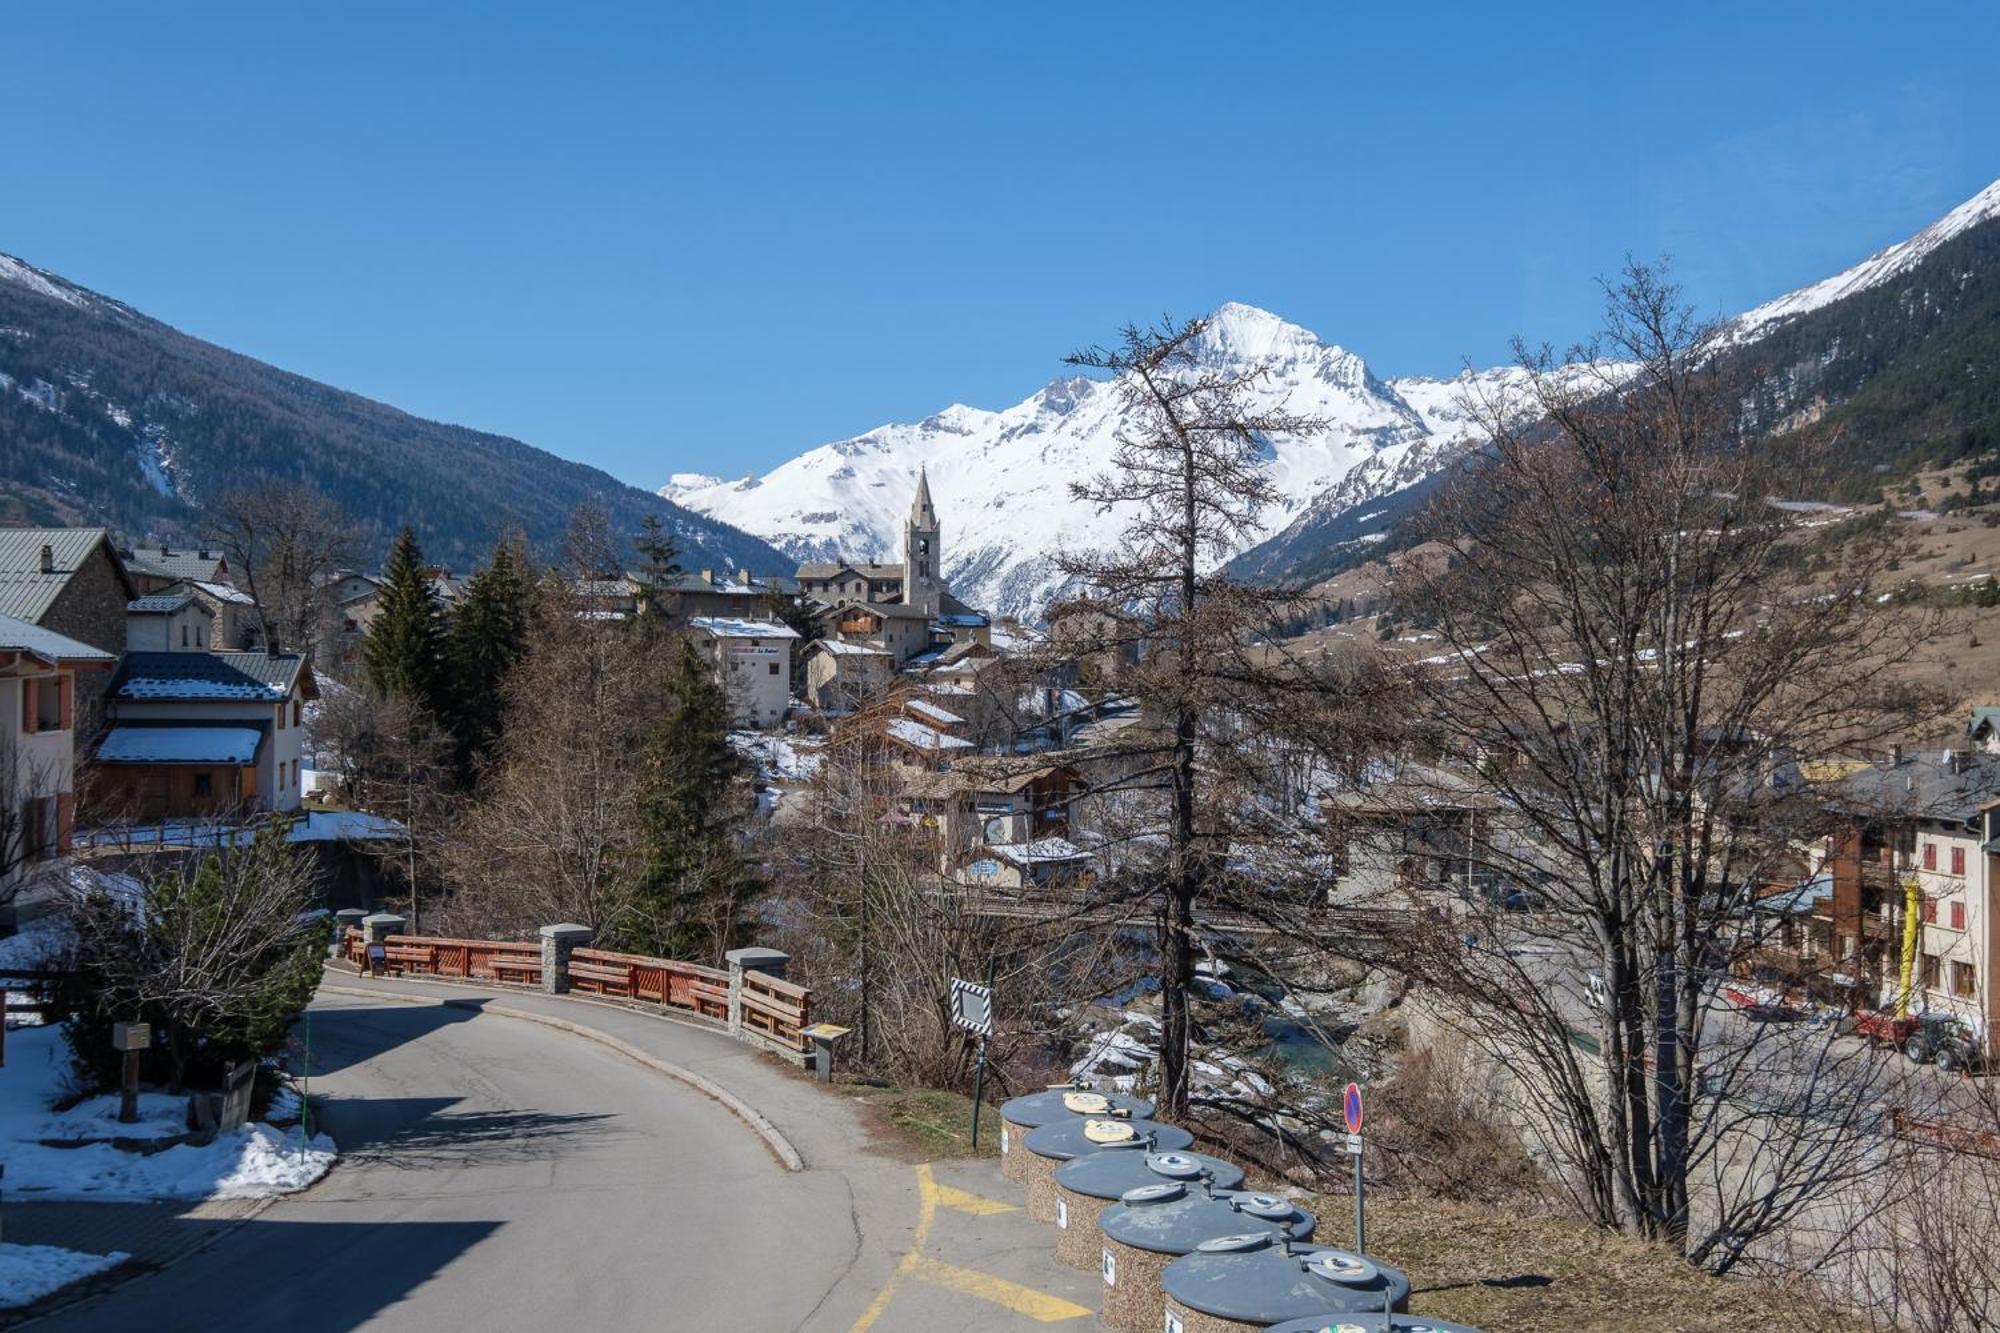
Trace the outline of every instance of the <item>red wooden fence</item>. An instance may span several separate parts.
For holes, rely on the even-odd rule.
[[[572,949],[567,967],[571,991],[645,1002],[726,1023],[730,1006],[730,979],[728,971],[692,963],[586,948]],[[509,942],[392,935],[385,938],[387,968],[406,975],[430,975],[526,986],[541,985],[542,954],[539,942]],[[808,1043],[801,1030],[811,1024],[810,990],[760,972],[745,972],[740,999],[741,1025],[789,1049],[804,1051]],[[344,956],[358,966],[365,965],[365,946],[362,931],[350,927],[344,941]]]

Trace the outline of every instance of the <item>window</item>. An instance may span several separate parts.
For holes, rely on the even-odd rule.
[[[1952,983],[1952,994],[1959,997],[1971,998],[1976,996],[1977,988],[1976,968],[1974,964],[1962,961],[1953,963],[1951,971]]]
[[[286,716],[287,710],[283,704],[279,704],[275,711],[275,725],[278,730],[283,730],[286,726]]]
[[[1954,845],[1950,850],[1950,873],[1954,876],[1963,877],[1966,872],[1965,848]]]
[[[1923,869],[1933,871],[1937,869],[1937,850],[1935,842],[1925,841],[1922,846],[1921,856]]]
[[[64,715],[65,681],[60,677],[43,677],[36,681],[36,731],[50,731],[67,729],[68,723]]]
[[[1952,929],[1961,931],[1965,929],[1966,914],[1964,901],[1953,901],[1950,905],[1950,924]]]
[[[1920,956],[1919,985],[1925,989],[1936,990],[1941,986],[1940,975],[1941,964],[1938,955],[1926,953]]]
[[[1922,919],[1925,923],[1934,924],[1938,921],[1937,901],[1926,898],[1922,905]]]
[[[30,797],[23,801],[20,808],[20,852],[23,860],[41,860],[53,856],[55,851],[54,840],[51,835],[50,814],[52,803],[48,798]]]
[[[180,628],[181,647],[186,648],[190,645],[189,625],[183,622]]]
[[[302,712],[302,704],[300,700],[294,699],[292,702],[292,724],[295,728],[301,724]]]
[[[193,775],[193,795],[199,797],[206,797],[212,795],[212,775],[207,772],[200,772]]]
[[[198,648],[206,647],[205,638],[205,627],[199,624],[195,625],[195,641]]]
[[[775,677],[779,674],[780,669],[779,664],[774,662],[769,665],[768,674]]]

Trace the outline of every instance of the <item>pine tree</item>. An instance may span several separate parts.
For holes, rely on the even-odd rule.
[[[394,541],[386,564],[377,612],[369,626],[362,650],[363,667],[369,688],[379,696],[406,698],[437,714],[443,674],[444,636],[440,607],[414,533],[407,525]]]
[[[663,688],[667,705],[648,731],[640,800],[642,862],[633,946],[668,957],[712,960],[732,945],[746,909],[760,887],[738,855],[731,799],[739,763],[727,740],[727,704],[721,687],[691,643],[683,638],[667,647],[672,656]]]
[[[487,564],[473,575],[452,618],[444,655],[449,666],[450,723],[458,745],[460,769],[466,774],[493,749],[502,729],[503,685],[509,672],[527,649],[530,590],[526,557],[514,540],[497,544]]]
[[[641,534],[633,541],[640,560],[636,575],[639,586],[638,602],[641,616],[650,622],[667,610],[663,602],[668,582],[682,571],[678,561],[678,547],[657,516],[649,513],[643,518]]]

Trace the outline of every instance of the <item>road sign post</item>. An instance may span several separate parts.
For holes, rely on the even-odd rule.
[[[993,1029],[992,999],[994,964],[989,958],[986,982],[982,985],[954,977],[950,984],[951,1015],[954,1024],[978,1036],[975,1072],[975,1085],[971,1116],[971,1145],[974,1150],[978,1148],[980,1112],[982,1107],[987,1041]]]
[[[1347,1151],[1353,1158],[1354,1183],[1355,1235],[1354,1248],[1357,1253],[1365,1253],[1365,1187],[1362,1128],[1364,1121],[1364,1110],[1361,1089],[1357,1083],[1350,1081],[1346,1086],[1343,1097],[1343,1113],[1348,1132]]]

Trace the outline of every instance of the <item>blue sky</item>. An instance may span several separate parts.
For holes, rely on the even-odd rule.
[[[1621,6],[1079,5],[105,5],[68,0],[10,8],[0,55],[0,247],[228,347],[422,414],[504,432],[650,487],[677,469],[742,475],[815,444],[959,402],[1006,406],[1058,372],[1060,355],[1129,321],[1241,300],[1264,306],[1362,354],[1380,374],[1437,373],[1502,360],[1514,333],[1565,343],[1594,326],[1597,278],[1628,254],[1669,254],[1699,305],[1731,312],[1836,270],[1918,228],[2000,175],[2000,100],[1991,93],[2000,8],[1989,4],[1690,4],[1621,16]]]

